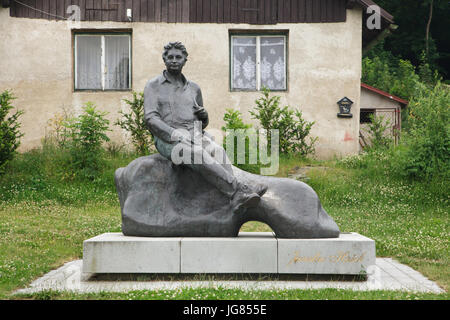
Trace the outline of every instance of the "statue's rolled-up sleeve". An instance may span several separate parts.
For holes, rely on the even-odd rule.
[[[144,93],[144,116],[146,124],[148,128],[154,136],[168,143],[172,142],[171,138],[174,128],[171,127],[162,120],[160,114],[158,110],[158,91],[154,88],[153,88],[151,83],[148,83],[145,88]]]

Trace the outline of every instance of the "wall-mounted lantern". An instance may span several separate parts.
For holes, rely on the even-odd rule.
[[[339,105],[339,112],[337,115],[338,117],[347,118],[352,118],[353,115],[350,113],[351,107],[353,103],[349,98],[345,97],[340,100],[336,103]]]

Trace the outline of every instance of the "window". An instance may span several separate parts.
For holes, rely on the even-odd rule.
[[[126,90],[131,88],[131,62],[130,58],[131,46],[131,34],[94,34],[75,34],[75,90]]]
[[[375,109],[361,109],[360,112],[360,124],[369,123],[371,123],[371,116],[375,116]]]
[[[232,35],[231,40],[231,90],[239,90],[254,91],[259,90],[263,87],[267,87],[271,90],[286,90],[286,35]]]

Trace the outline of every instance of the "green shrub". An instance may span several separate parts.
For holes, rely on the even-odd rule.
[[[104,164],[102,143],[110,140],[105,133],[108,129],[109,122],[105,117],[107,113],[98,112],[93,103],[87,102],[83,108],[83,112],[80,116],[71,118],[64,122],[64,126],[67,130],[65,132],[67,142],[65,146],[71,155],[69,167],[75,173],[81,174],[82,178],[94,179],[102,168]]]
[[[279,129],[279,141],[280,153],[285,154],[298,154],[305,156],[315,153],[315,148],[316,138],[309,137],[311,129],[315,122],[309,122],[303,119],[302,112],[298,110],[294,111],[289,108],[289,106],[280,107],[280,96],[275,96],[269,97],[270,92],[267,88],[263,88],[263,96],[255,101],[256,105],[254,111],[250,111],[250,114],[259,121],[263,129],[267,130],[268,148],[270,151],[271,137],[271,129]]]
[[[130,106],[131,112],[127,113],[121,111],[119,112],[123,117],[122,121],[121,118],[114,123],[130,133],[133,144],[137,153],[141,155],[145,155],[149,153],[150,147],[153,143],[153,138],[151,134],[146,125],[144,115],[144,98],[143,93],[139,93],[133,92],[133,100],[124,99],[125,102]]]
[[[404,175],[412,177],[429,179],[435,176],[449,176],[450,150],[450,90],[448,86],[438,83],[434,88],[430,89],[426,86],[422,85],[416,96],[411,99],[409,105],[409,132],[402,137],[401,145],[396,149],[394,163],[398,172]]]
[[[371,142],[371,144],[366,149],[371,150],[385,149],[391,146],[393,142],[392,138],[387,132],[391,126],[390,120],[385,120],[385,116],[375,116],[372,114],[369,116],[370,122],[368,125],[368,132]]]
[[[237,139],[239,138],[235,136],[233,146],[234,150],[233,154],[235,159],[230,159],[234,165],[245,171],[260,174],[260,164],[258,158],[258,153],[257,146],[250,145],[250,140],[246,137],[245,142],[245,163],[238,163],[237,144]],[[241,112],[237,110],[231,109],[227,109],[223,119],[226,125],[221,128],[226,133],[230,130],[247,130],[252,128],[252,125],[243,123],[243,121]],[[256,154],[257,163],[250,163],[250,153]],[[227,149],[227,139],[226,135],[223,141],[223,146],[226,151]]]
[[[3,173],[8,162],[12,160],[20,143],[20,138],[24,135],[19,131],[20,125],[18,119],[23,113],[23,111],[17,111],[11,115],[10,112],[13,107],[11,104],[11,100],[15,99],[10,91],[7,90],[0,94],[0,174]]]
[[[226,112],[223,119],[225,122],[225,126],[222,127],[222,130],[226,132],[226,130],[245,129],[243,130],[248,129],[252,127],[252,125],[243,123],[242,114],[240,111],[232,109],[226,109]]]

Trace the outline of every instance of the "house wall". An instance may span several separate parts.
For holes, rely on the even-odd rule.
[[[289,105],[301,109],[305,118],[316,122],[311,134],[318,137],[316,152],[318,158],[329,158],[335,155],[342,156],[358,152],[362,27],[361,8],[347,11],[347,21],[342,23],[288,24],[264,25],[234,24],[159,23],[81,22],[78,27],[91,29],[124,28],[132,29],[132,76],[133,90],[142,91],[147,81],[162,72],[164,66],[161,56],[163,46],[170,41],[183,41],[189,53],[189,60],[184,70],[186,77],[199,84],[202,89],[205,107],[209,111],[210,119],[209,131],[219,132],[224,123],[222,119],[226,108],[234,108],[241,111],[246,122],[257,124],[247,112],[255,106],[254,101],[262,95],[257,92],[229,92],[229,29],[271,30],[276,29],[289,30],[288,55],[288,91],[275,93],[281,96],[282,105]],[[122,99],[131,97],[131,92],[73,92],[73,67],[72,34],[69,26],[63,21],[9,17],[9,9],[0,9],[0,27],[2,40],[0,44],[0,90],[12,89],[16,98],[14,105],[26,113],[21,117],[23,136],[20,151],[39,146],[48,129],[48,121],[64,108],[79,113],[84,102],[92,101],[102,110],[109,112],[108,117],[112,122],[117,119],[119,110],[126,110],[127,106]],[[336,102],[346,95],[354,102],[352,109],[353,119],[337,118],[338,108]],[[111,125],[112,130],[109,134],[114,141],[121,143],[127,141],[127,134],[116,126]]]

